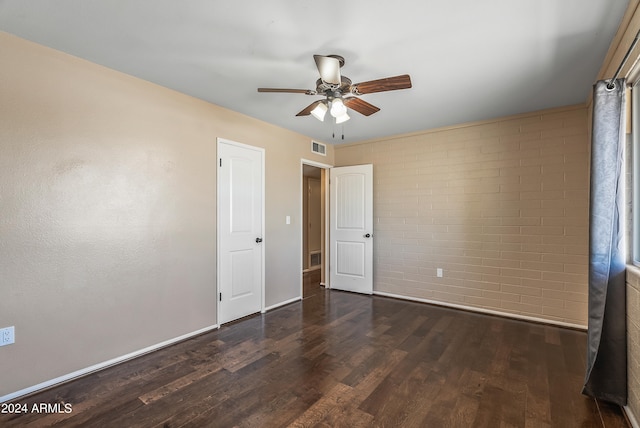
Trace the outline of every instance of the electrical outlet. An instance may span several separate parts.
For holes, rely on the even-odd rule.
[[[443,277],[443,269],[441,268],[437,268],[437,277]]]
[[[15,343],[15,328],[16,327],[13,326],[0,329],[0,346],[3,346]]]

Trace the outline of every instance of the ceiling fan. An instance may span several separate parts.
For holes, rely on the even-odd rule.
[[[341,123],[350,119],[346,108],[350,108],[366,116],[370,116],[381,109],[357,97],[365,94],[411,88],[411,80],[408,74],[353,84],[350,78],[341,75],[340,69],[345,63],[344,57],[337,55],[313,55],[314,59],[321,78],[316,81],[316,90],[267,88],[258,88],[258,92],[287,93],[299,93],[309,95],[321,95],[326,98],[313,102],[295,116],[303,116],[312,115],[322,122],[328,110],[335,119],[336,123]]]

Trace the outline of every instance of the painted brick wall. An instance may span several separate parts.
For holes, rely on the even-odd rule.
[[[580,105],[440,129],[415,134],[335,147],[336,166],[369,163],[374,164],[374,291],[537,318],[556,322],[585,326],[587,317],[588,227],[588,162],[587,109]],[[436,268],[444,269],[444,277],[436,277]]]

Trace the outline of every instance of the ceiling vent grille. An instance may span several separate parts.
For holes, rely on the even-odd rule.
[[[313,153],[316,153],[321,155],[326,156],[326,145],[315,141],[311,141],[311,149]]]

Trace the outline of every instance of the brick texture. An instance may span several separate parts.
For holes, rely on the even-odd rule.
[[[538,112],[483,122],[335,147],[336,166],[369,163],[374,164],[374,215],[375,219],[374,290],[415,298],[421,298],[584,326],[587,318],[588,226],[588,147],[587,108],[575,106]],[[442,279],[436,276],[437,267],[445,270]]]

